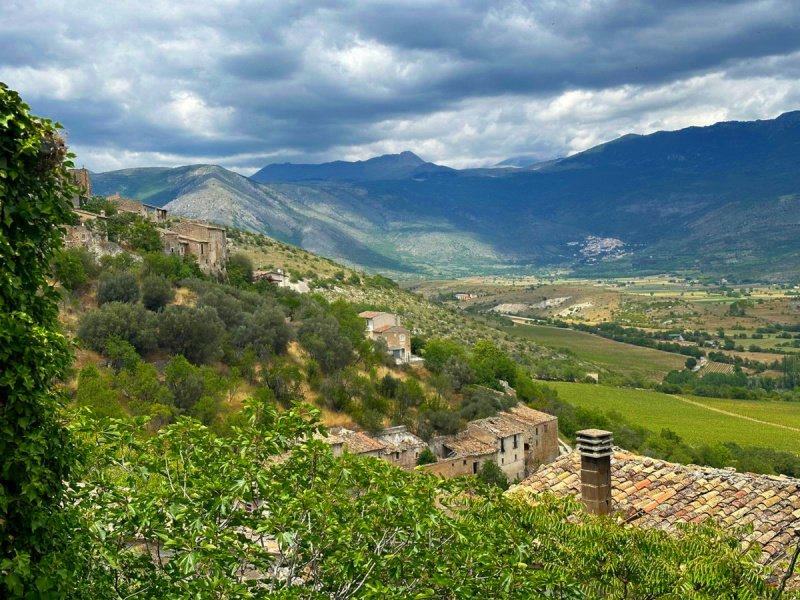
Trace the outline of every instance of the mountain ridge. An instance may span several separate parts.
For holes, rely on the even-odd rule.
[[[402,159],[413,166],[402,177],[396,169],[388,178],[351,180],[335,179],[261,183],[220,169],[215,176],[197,166],[107,173],[95,176],[98,193],[122,191],[177,212],[261,231],[351,264],[419,276],[443,276],[564,269],[587,275],[629,275],[659,272],[710,273],[741,279],[794,279],[800,275],[800,110],[770,120],[729,122],[645,135],[626,135],[574,155],[521,168],[439,170],[420,176],[413,171],[426,163],[411,153]],[[343,165],[381,164],[364,161]],[[401,155],[389,155],[395,164]]]

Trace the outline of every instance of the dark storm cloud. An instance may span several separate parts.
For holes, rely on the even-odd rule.
[[[552,2],[449,1],[259,2],[254,1],[70,3],[56,1],[9,2],[0,7],[0,78],[21,91],[37,112],[59,119],[69,129],[71,143],[100,169],[126,161],[172,163],[209,159],[243,168],[253,168],[275,157],[329,158],[411,148],[447,163],[467,164],[509,155],[566,153],[626,131],[699,124],[715,118],[768,117],[796,107],[800,94],[795,80],[800,64],[800,8],[794,1],[690,2],[632,2],[627,0]]]

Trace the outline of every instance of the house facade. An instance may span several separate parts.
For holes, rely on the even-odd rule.
[[[410,470],[415,468],[420,454],[427,446],[426,442],[417,436],[409,432],[406,426],[396,426],[384,430],[373,438],[385,446],[381,458],[400,468]]]
[[[508,418],[502,413],[495,416],[470,422],[467,430],[469,434],[493,446],[495,451],[495,461],[510,481],[522,480],[525,475],[524,428],[516,421]]]
[[[364,311],[358,315],[365,320],[367,337],[374,340],[383,340],[387,345],[388,351],[398,364],[409,363],[411,359],[411,334],[409,330],[401,325],[400,317],[396,314],[373,311]]]

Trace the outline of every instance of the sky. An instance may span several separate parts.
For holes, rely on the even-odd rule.
[[[506,158],[523,155],[543,159],[572,154],[621,135],[712,124],[719,121],[765,119],[800,108],[800,3],[795,0],[704,1],[568,0],[505,1],[261,0],[135,0],[3,0],[0,4],[0,79],[21,94],[36,114],[56,119],[64,126],[77,163],[97,172],[132,167],[215,163],[248,175],[268,163],[364,159],[381,154],[410,150],[431,161],[458,168],[492,165]]]

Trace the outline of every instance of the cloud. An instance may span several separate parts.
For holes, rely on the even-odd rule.
[[[426,158],[455,166],[487,165],[512,155],[557,156],[577,151],[628,132],[644,133],[729,119],[769,118],[800,107],[798,76],[800,72],[800,6],[787,0],[635,2],[628,0],[517,1],[447,0],[443,2],[364,0],[343,3],[334,0],[267,2],[248,0],[147,2],[86,0],[79,5],[62,0],[10,1],[0,6],[0,79],[21,92],[36,112],[63,122],[81,162],[96,170],[133,166],[214,162],[247,172],[275,160],[363,159],[377,153],[410,149]]]

